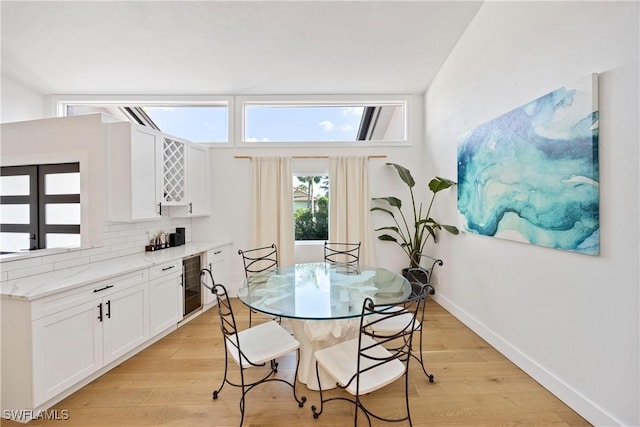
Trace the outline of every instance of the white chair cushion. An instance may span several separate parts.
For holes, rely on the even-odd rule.
[[[274,321],[269,321],[244,330],[237,334],[240,342],[240,348],[244,354],[252,363],[257,364],[263,363],[287,354],[298,349],[300,344],[291,334]],[[231,356],[238,365],[240,361],[240,357],[237,348],[231,343],[236,339],[230,336],[227,340],[227,347]],[[248,368],[252,366],[247,360],[243,358],[243,367]]]
[[[315,356],[320,366],[342,386],[346,385],[356,372],[357,368],[358,348],[358,339],[356,338],[315,352]],[[396,359],[360,375],[360,395],[370,393],[391,383],[402,376],[405,371],[405,365]],[[367,354],[379,357],[387,357],[392,354],[381,346],[376,346]],[[374,364],[376,362],[366,358],[361,358],[361,370]],[[356,395],[356,379],[346,389],[351,395]],[[374,340],[367,336],[362,336],[363,346],[375,344]]]

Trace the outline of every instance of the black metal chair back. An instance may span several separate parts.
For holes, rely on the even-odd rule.
[[[248,284],[258,284],[264,282],[268,273],[276,269],[279,265],[277,246],[274,243],[268,246],[244,250],[238,250],[238,254],[242,257],[245,274]],[[249,326],[252,326],[252,315],[255,310],[249,310]],[[275,319],[280,323],[281,319]]]
[[[274,244],[268,246],[244,250],[238,250],[238,254],[242,256],[245,275],[247,279],[257,274],[266,272],[277,268],[279,264],[277,246]]]
[[[226,288],[221,284],[216,284],[213,277],[211,270],[206,268],[201,270],[201,283],[215,295],[217,300],[217,309],[219,314],[221,331],[223,335],[225,347],[225,357],[227,357],[227,347],[229,343],[231,345],[242,355],[237,336],[238,330],[235,318],[229,297]],[[203,280],[202,281],[204,275],[208,275],[210,279],[211,287]],[[227,360],[225,360],[225,371],[226,369],[226,364]]]
[[[359,261],[361,242],[355,243],[346,243],[328,242],[324,241],[324,259],[327,263],[352,266],[359,266]]]

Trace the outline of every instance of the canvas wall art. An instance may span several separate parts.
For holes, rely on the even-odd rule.
[[[593,255],[599,255],[599,192],[597,74],[593,74],[571,85],[562,87],[471,130],[460,137],[457,150],[458,170],[458,208],[463,229],[469,232],[523,242],[541,246]]]

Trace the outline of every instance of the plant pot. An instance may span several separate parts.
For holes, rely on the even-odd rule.
[[[422,284],[428,284],[430,279],[428,271],[421,269],[416,269],[404,268],[402,271],[402,275],[410,282],[418,282]]]

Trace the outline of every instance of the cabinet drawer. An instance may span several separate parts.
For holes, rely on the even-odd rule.
[[[110,279],[98,281],[80,288],[64,292],[41,299],[33,302],[32,309],[32,320],[34,320],[87,302],[91,300],[103,297],[132,286],[148,281],[149,275],[146,268],[134,272],[114,277]]]
[[[215,263],[216,260],[221,259],[227,256],[228,248],[226,247],[222,247],[218,248],[212,249],[207,252],[207,262],[210,263]]]
[[[182,261],[183,260],[179,259],[174,260],[150,267],[150,280],[163,277],[169,277],[172,275],[177,275],[181,274],[182,270]]]

